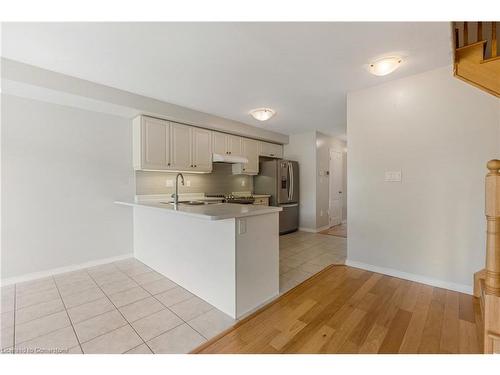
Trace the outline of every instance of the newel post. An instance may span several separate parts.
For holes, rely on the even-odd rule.
[[[487,222],[486,264],[485,292],[491,295],[500,296],[500,160],[494,160],[488,161],[487,166],[489,172],[486,177],[485,189],[485,211]]]

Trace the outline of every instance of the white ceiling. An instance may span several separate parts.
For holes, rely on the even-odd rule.
[[[209,113],[287,134],[316,129],[332,135],[344,135],[346,124],[346,93],[431,69],[451,64],[451,44],[449,23],[335,23],[2,23],[2,56],[29,64]],[[368,74],[366,65],[375,58],[396,53],[405,57],[404,65],[394,73],[385,77],[378,77]],[[274,108],[278,114],[268,122],[260,123],[247,115],[250,109],[263,106]]]

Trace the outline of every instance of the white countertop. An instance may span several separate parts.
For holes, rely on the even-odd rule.
[[[281,207],[236,204],[232,203],[218,203],[203,205],[198,205],[192,206],[184,204],[179,204],[178,209],[174,209],[173,204],[163,203],[151,200],[139,202],[133,201],[117,201],[114,203],[128,206],[137,207],[142,207],[163,210],[167,213],[185,215],[207,220],[221,220],[233,218],[237,218],[260,215],[282,211]]]

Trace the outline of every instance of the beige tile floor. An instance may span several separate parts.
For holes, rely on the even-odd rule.
[[[280,237],[280,293],[284,293],[331,264],[344,264],[346,259],[347,251],[347,239],[345,238],[331,236],[318,233],[308,233],[299,231]]]
[[[134,258],[1,288],[1,326],[0,335],[2,353],[124,353],[136,354],[157,353],[186,353],[234,324],[236,321]],[[345,262],[346,240],[342,238],[302,232],[297,232],[280,237],[280,293],[285,292],[330,264]]]

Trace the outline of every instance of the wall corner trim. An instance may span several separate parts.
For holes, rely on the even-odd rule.
[[[473,295],[473,290],[472,285],[459,284],[443,280],[431,278],[426,276],[409,273],[389,268],[387,268],[347,259],[345,263],[348,266],[365,270],[399,278],[416,282],[432,286],[472,295]],[[472,274],[471,279],[472,281]]]
[[[108,263],[110,263],[121,260],[134,257],[134,253],[125,254],[113,257],[105,258],[68,266],[55,268],[38,272],[31,273],[19,276],[12,277],[1,280],[1,286],[5,286],[13,284],[35,280],[40,278],[49,277],[55,275],[79,270]]]

